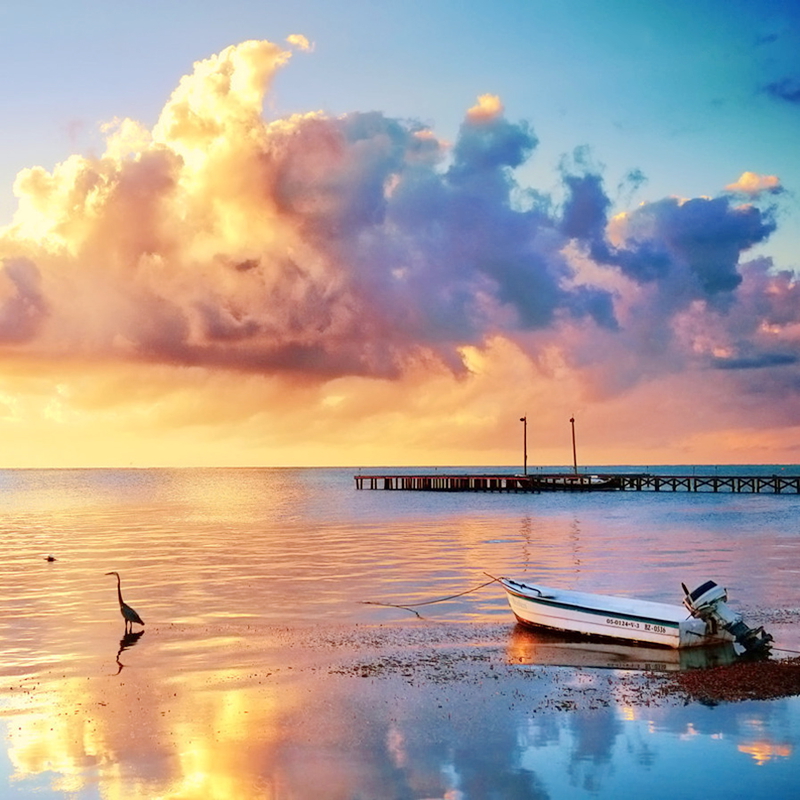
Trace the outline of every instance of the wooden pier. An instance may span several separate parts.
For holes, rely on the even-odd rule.
[[[582,491],[666,491],[747,493],[800,494],[800,475],[696,475],[667,475],[639,473],[573,474],[568,473],[532,474],[526,475],[496,474],[427,473],[429,474],[355,475],[356,489],[416,491],[469,492],[507,492]]]

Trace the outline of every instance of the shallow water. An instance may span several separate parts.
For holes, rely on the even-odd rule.
[[[464,592],[488,581],[485,573],[531,578],[558,586],[680,602],[680,583],[698,584],[709,577],[730,588],[731,603],[775,635],[777,647],[800,652],[800,497],[764,495],[617,493],[517,495],[355,491],[352,470],[94,470],[0,471],[0,722],[7,742],[0,764],[2,797],[247,798],[503,798],[670,796],[738,797],[785,797],[797,790],[799,705],[796,699],[733,704],[642,706],[622,693],[615,673],[595,667],[629,665],[580,650],[581,659],[552,644],[523,647],[504,597],[494,584],[418,610],[422,619],[401,608],[364,603],[416,604]],[[147,621],[142,636],[124,640],[111,569],[121,572],[124,597]]]

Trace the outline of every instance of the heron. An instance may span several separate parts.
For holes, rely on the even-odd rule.
[[[141,625],[145,624],[137,612],[123,601],[121,590],[121,581],[119,573],[114,570],[105,574],[108,575],[115,575],[117,579],[118,597],[120,612],[125,621],[125,629],[126,633],[132,629],[132,624],[136,623]]]

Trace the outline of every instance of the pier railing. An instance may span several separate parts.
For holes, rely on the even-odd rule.
[[[354,476],[357,490],[366,489],[460,492],[533,492],[556,491],[668,491],[750,493],[800,493],[800,475],[764,475],[760,476],[726,475],[662,475],[647,473],[613,473],[599,474],[541,473],[529,475],[493,474],[428,473],[424,474],[400,474],[380,475],[360,474]]]
[[[754,476],[730,475],[657,475],[647,474],[620,475],[622,484],[620,488],[632,490],[675,491],[753,493],[800,493],[800,475],[793,476],[785,475]]]

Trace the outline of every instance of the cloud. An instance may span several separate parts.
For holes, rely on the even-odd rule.
[[[766,240],[777,227],[772,209],[762,210],[752,205],[734,206],[727,197],[686,199],[668,198],[644,204],[615,222],[616,233],[624,242],[616,246],[610,243],[607,233],[610,201],[606,194],[600,174],[586,173],[564,175],[567,192],[559,228],[567,236],[583,245],[592,259],[601,264],[617,267],[627,276],[638,282],[658,281],[665,287],[664,299],[673,298],[676,281],[682,283],[684,302],[700,299],[725,303],[741,281],[738,269],[740,255],[749,248]]]
[[[763,193],[779,194],[783,191],[780,180],[777,176],[762,175],[749,171],[744,171],[737,181],[726,186],[725,190],[729,192],[747,195],[753,197]]]
[[[559,314],[613,324],[612,302],[601,290],[565,286],[570,273],[555,225],[539,208],[519,208],[513,171],[528,159],[538,143],[527,123],[506,120],[499,99],[485,94],[465,116],[457,141],[449,148],[423,125],[390,119],[377,112],[347,114],[337,119],[314,113],[270,121],[262,119],[263,98],[275,73],[291,56],[269,42],[246,42],[196,64],[193,73],[181,80],[151,133],[129,119],[108,125],[108,148],[101,160],[75,156],[49,173],[37,167],[21,174],[16,185],[21,208],[3,240],[3,250],[26,252],[47,274],[44,291],[54,293],[56,272],[70,286],[70,300],[54,303],[52,323],[39,345],[49,351],[81,337],[85,308],[93,294],[98,307],[81,346],[99,349],[98,355],[268,372],[295,372],[325,378],[338,374],[396,376],[419,357],[435,357],[457,372],[465,369],[458,348],[480,343],[496,331],[548,327]]]
[[[303,51],[311,52],[314,50],[314,46],[306,37],[301,34],[291,34],[286,39],[287,43],[294,46]]]
[[[502,340],[546,374],[555,362],[582,379],[587,397],[608,397],[686,369],[795,376],[798,353],[797,283],[758,260],[745,265],[743,255],[775,232],[777,196],[779,179],[747,172],[720,197],[658,198],[614,217],[602,172],[582,149],[561,170],[560,199],[519,185],[516,171],[534,157],[539,140],[529,123],[507,119],[500,97],[483,95],[467,110],[454,143],[448,144],[421,122],[392,119],[379,112],[354,112],[333,118],[317,111],[265,120],[264,99],[277,72],[289,63],[292,53],[272,43],[250,41],[200,61],[179,83],[151,131],[132,119],[115,120],[105,127],[106,151],[101,157],[73,156],[50,171],[35,166],[20,173],[14,187],[20,204],[12,225],[0,231],[0,354],[7,362],[39,359],[217,371],[320,386],[339,381],[419,379],[421,372],[464,380],[474,373],[477,352],[504,352]],[[640,188],[646,178],[633,169],[619,185]],[[290,44],[309,50],[307,39],[293,35]],[[737,205],[731,194],[746,194],[751,202]]]
[[[485,94],[478,97],[478,102],[467,111],[467,119],[472,123],[478,123],[482,121],[491,121],[501,116],[504,110],[502,102],[498,96],[489,94]]]
[[[800,104],[800,81],[793,77],[784,77],[784,78],[771,82],[764,87],[764,91],[769,95],[779,100],[787,102],[791,104]]]
[[[773,366],[793,365],[797,364],[800,359],[797,355],[785,353],[761,353],[751,356],[741,356],[733,358],[727,357],[719,357],[714,360],[714,364],[717,368],[726,369],[755,369]]]
[[[645,242],[649,248],[655,246],[668,257],[670,269],[686,271],[695,279],[701,296],[706,297],[733,291],[741,281],[737,268],[741,253],[768,238],[776,226],[772,215],[752,206],[734,206],[725,198],[695,198],[685,201],[668,198],[639,208],[632,216],[631,229],[647,230],[649,235]],[[635,244],[628,251],[632,253],[638,249]]]
[[[47,315],[47,303],[41,291],[39,271],[34,263],[25,258],[2,259],[2,268],[0,272],[0,343],[17,343],[29,341],[38,333]]]
[[[644,185],[647,183],[647,177],[641,169],[637,168],[633,168],[627,173],[619,183],[617,189],[619,197],[629,202],[634,194]]]
[[[732,370],[758,370],[756,377],[742,377],[748,394],[763,392],[773,380],[784,384],[780,392],[795,392],[800,386],[800,377],[795,370],[780,369],[800,364],[800,281],[795,273],[788,271],[775,271],[769,258],[760,258],[741,265],[742,283],[738,292],[737,302],[724,317],[724,325],[718,324],[714,336],[715,347],[708,352],[713,367]],[[765,374],[770,367],[778,367],[770,378]]]

